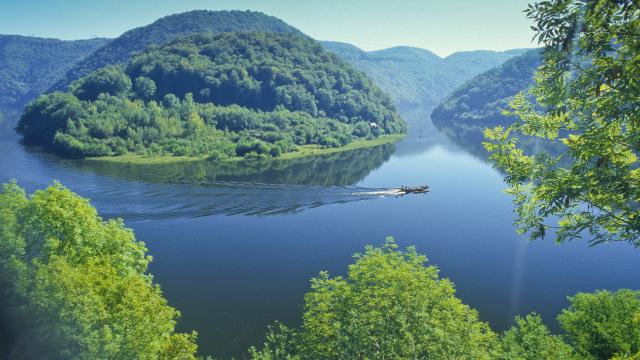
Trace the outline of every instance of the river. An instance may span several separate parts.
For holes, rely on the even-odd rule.
[[[393,236],[401,247],[413,245],[441,270],[441,276],[452,280],[462,301],[478,310],[481,318],[498,331],[511,326],[514,314],[539,313],[554,331],[558,329],[555,317],[568,303],[566,297],[577,292],[599,289],[640,288],[640,252],[621,242],[589,248],[584,240],[557,246],[552,238],[531,242],[515,234],[511,200],[503,191],[502,175],[488,164],[475,137],[467,144],[459,136],[454,142],[430,124],[429,110],[416,109],[402,112],[410,124],[410,136],[396,144],[323,157],[237,166],[220,166],[206,162],[163,166],[131,166],[64,160],[22,146],[15,134],[5,132],[0,138],[0,182],[15,179],[29,191],[44,187],[56,180],[92,202],[104,217],[122,217],[148,247],[154,259],[150,269],[170,303],[182,312],[179,330],[198,330],[200,352],[226,358],[243,356],[249,346],[260,343],[267,326],[277,320],[293,326],[300,323],[303,295],[309,288],[309,279],[325,269],[334,275],[344,274],[353,254],[362,251],[366,244],[382,245],[386,236]],[[403,185],[430,185],[431,193],[399,197],[390,196],[386,190]]]

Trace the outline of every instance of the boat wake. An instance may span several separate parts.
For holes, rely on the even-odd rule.
[[[188,218],[215,215],[228,215],[266,216],[300,212],[305,210],[333,204],[341,204],[398,196],[398,189],[382,189],[354,187],[330,187],[295,185],[286,185],[224,182],[202,187],[172,185],[140,184],[124,192],[116,193],[102,191],[94,194],[81,194],[90,198],[106,217],[121,217],[128,221],[139,221],[178,218]],[[111,201],[115,197],[123,200],[117,202]]]
[[[355,196],[367,196],[382,197],[386,197],[399,196],[404,194],[405,193],[398,189],[387,189],[383,190],[366,191],[356,192],[352,194]]]

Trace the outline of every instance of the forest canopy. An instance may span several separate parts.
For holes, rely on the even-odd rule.
[[[276,157],[283,153],[294,151],[298,145],[312,144],[328,147],[340,147],[356,139],[368,139],[384,134],[403,133],[406,129],[405,123],[397,114],[390,99],[362,73],[326,51],[314,41],[302,35],[283,33],[224,33],[191,35],[148,50],[135,56],[127,66],[113,65],[102,68],[73,83],[67,93],[58,92],[42,96],[28,105],[17,127],[27,142],[40,145],[62,156],[77,157],[117,155],[126,153],[171,155],[206,156],[218,159],[240,156],[249,157]]]
[[[287,32],[301,34],[301,32],[278,18],[254,11],[222,11],[194,10],[163,17],[148,25],[131,29],[89,55],[71,67],[61,79],[50,88],[48,92],[67,90],[68,86],[73,82],[87,75],[91,72],[108,65],[126,64],[135,54],[145,50],[149,45],[160,45],[177,38],[198,33],[245,32],[257,31],[262,32]]]

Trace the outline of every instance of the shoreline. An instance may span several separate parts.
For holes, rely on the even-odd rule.
[[[246,159],[242,157],[236,157],[209,161],[224,163],[225,162],[258,162],[268,160],[288,160],[306,157],[318,156],[388,144],[397,142],[405,138],[408,134],[392,134],[388,135],[383,135],[375,139],[367,140],[356,140],[344,146],[336,148],[322,148],[318,145],[300,145],[296,151],[285,153],[278,157],[274,157],[266,159]],[[137,164],[142,165],[165,164],[183,162],[190,162],[208,160],[208,156],[183,156],[161,155],[143,155],[132,153],[128,153],[123,155],[115,156],[89,157],[81,160],[91,162],[104,162],[126,164]]]

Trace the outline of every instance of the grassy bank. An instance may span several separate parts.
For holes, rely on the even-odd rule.
[[[338,148],[323,148],[317,145],[307,145],[299,146],[296,151],[282,154],[280,157],[272,159],[286,160],[312,156],[316,156],[370,147],[397,142],[406,136],[405,134],[394,134],[392,135],[384,135],[375,139],[367,140],[358,140]],[[89,161],[95,161],[121,163],[144,164],[163,164],[179,162],[207,160],[206,156],[193,157],[185,156],[157,155],[143,155],[132,153],[128,153],[123,155],[86,158]],[[235,157],[216,161],[225,162],[256,161],[261,160],[247,159],[240,157]]]

